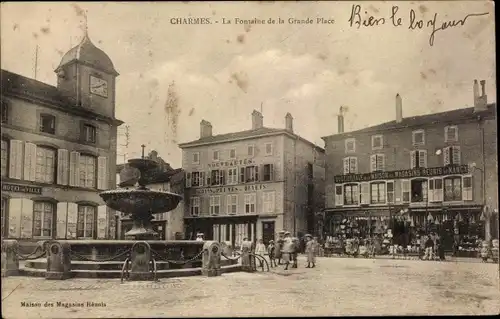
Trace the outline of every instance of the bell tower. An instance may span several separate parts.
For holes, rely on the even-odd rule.
[[[72,48],[63,56],[59,65],[54,72],[57,74],[57,87],[64,96],[74,103],[71,107],[80,107],[111,118],[115,118],[115,87],[116,77],[119,75],[107,54],[93,44],[88,34],[86,16],[85,17],[85,31],[81,42],[76,46]]]

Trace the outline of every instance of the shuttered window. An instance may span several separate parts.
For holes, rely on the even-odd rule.
[[[51,184],[55,182],[56,151],[54,149],[42,147],[37,147],[34,145],[33,149],[36,150],[36,162],[35,181],[43,183],[49,183]],[[28,167],[28,157],[27,155],[25,158],[25,167]],[[25,170],[25,179],[30,180],[26,176],[27,170]],[[30,144],[26,143],[27,145],[26,150]],[[34,151],[32,149],[31,154]]]
[[[227,210],[228,214],[237,214],[238,204],[238,195],[234,194],[230,194],[232,195],[227,195]]]
[[[93,156],[80,154],[79,161],[79,186],[86,188],[96,188],[96,158]]]
[[[54,204],[50,202],[35,202],[33,206],[33,236],[44,237],[52,237],[52,232],[54,212]]]
[[[1,169],[1,176],[3,177],[7,177],[8,175],[8,170],[9,150],[9,144],[7,140],[2,139],[1,142],[1,163],[0,161]]]
[[[263,200],[263,212],[266,213],[273,213],[275,210],[275,192],[273,191],[262,192]]]
[[[94,238],[95,230],[96,207],[92,206],[82,205],[78,205],[77,229],[77,238],[83,238],[90,239]]]
[[[69,151],[65,149],[58,149],[57,156],[57,183],[61,185],[68,185],[69,181]]]
[[[17,140],[10,140],[9,164],[9,177],[15,179],[22,179],[23,169],[24,158],[23,157],[23,141]]]

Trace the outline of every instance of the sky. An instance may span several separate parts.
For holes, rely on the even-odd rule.
[[[262,108],[265,127],[285,128],[285,113],[290,112],[294,118],[294,132],[322,147],[321,137],[337,133],[337,117],[340,106],[347,106],[345,130],[351,131],[395,119],[395,96],[398,92],[403,98],[403,117],[419,115],[473,106],[472,84],[474,79],[485,80],[488,102],[496,102],[494,24],[494,7],[492,2],[481,1],[419,2],[260,2],[166,2],[162,3],[104,2],[32,2],[1,3],[1,68],[34,79],[36,45],[38,47],[36,80],[56,86],[55,70],[64,53],[79,43],[84,34],[86,13],[88,33],[93,43],[109,55],[120,75],[117,79],[116,104],[116,117],[125,122],[119,130],[118,163],[141,154],[141,144],[146,144],[146,150],[156,149],[160,156],[174,167],[181,166],[182,153],[177,144],[199,138],[201,119],[212,122],[213,135],[251,129],[251,112]],[[370,27],[351,25],[349,19],[355,5],[361,5],[359,18],[384,18],[386,22]],[[433,28],[426,23],[436,15],[436,29],[447,21],[464,19],[468,14],[489,14],[467,17],[465,24],[435,32],[433,46],[428,42]],[[213,22],[208,25],[171,24],[171,18],[207,17]],[[276,24],[234,24],[236,19],[274,19]],[[395,27],[390,19],[393,6],[398,6],[397,18],[401,18],[401,26]],[[413,27],[422,18],[423,28],[410,29],[412,9],[415,17]],[[289,18],[301,20],[312,19],[313,24],[289,24]],[[334,24],[318,24],[316,18],[334,20]],[[232,20],[233,24],[223,24],[222,18]],[[129,127],[129,138],[125,137],[125,126]],[[278,25],[278,17],[286,23]]]

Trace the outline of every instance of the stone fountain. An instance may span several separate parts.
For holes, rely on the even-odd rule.
[[[128,162],[129,166],[138,170],[140,175],[135,189],[118,189],[101,192],[100,195],[108,207],[126,214],[130,215],[133,223],[133,228],[124,235],[139,240],[151,240],[157,238],[157,233],[152,229],[151,221],[154,219],[153,214],[157,214],[171,211],[176,208],[179,203],[182,199],[182,196],[170,192],[153,190],[146,188],[148,171],[149,173],[158,167],[158,163],[153,160],[145,158],[144,153],[145,145],[142,145],[142,157],[137,159],[130,159]]]

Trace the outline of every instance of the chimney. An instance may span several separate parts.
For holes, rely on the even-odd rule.
[[[204,138],[212,136],[212,126],[210,122],[203,120],[200,123],[200,138]]]
[[[473,90],[474,96],[474,112],[483,111],[487,110],[487,96],[485,90],[485,80],[481,80],[480,82],[481,88],[481,95],[479,95],[479,90],[478,81],[474,80]]]
[[[263,115],[259,112],[256,110],[254,110],[252,114],[252,128],[253,130],[258,129],[263,127]]]
[[[285,117],[285,129],[290,132],[293,132],[293,118],[291,114],[289,113],[287,113]]]
[[[396,96],[396,121],[397,123],[401,123],[403,118],[402,109],[402,99],[398,92],[398,94]]]
[[[339,134],[344,133],[344,122],[343,107],[341,106],[339,111],[338,118],[338,132]]]

